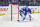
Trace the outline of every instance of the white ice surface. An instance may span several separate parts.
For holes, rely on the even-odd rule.
[[[0,21],[0,27],[40,27],[40,14],[31,14],[32,18],[32,21],[26,22],[20,22],[10,21]],[[2,19],[2,17],[1,15],[0,20]]]

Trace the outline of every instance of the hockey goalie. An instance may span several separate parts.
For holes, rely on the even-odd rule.
[[[31,14],[30,16],[31,12],[31,11],[30,7],[29,9],[27,5],[26,7],[21,9],[20,12],[20,14],[22,21],[31,21]]]

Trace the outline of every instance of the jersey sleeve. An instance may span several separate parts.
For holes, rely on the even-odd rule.
[[[27,8],[29,9],[29,13],[31,14],[31,9]]]

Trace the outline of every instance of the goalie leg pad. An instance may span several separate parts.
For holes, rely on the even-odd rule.
[[[29,18],[31,22],[31,15],[29,15]]]

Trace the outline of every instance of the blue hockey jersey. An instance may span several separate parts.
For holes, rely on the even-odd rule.
[[[25,11],[24,15],[27,15],[27,12],[31,13],[31,9],[28,8],[28,11],[26,8],[22,10]]]

